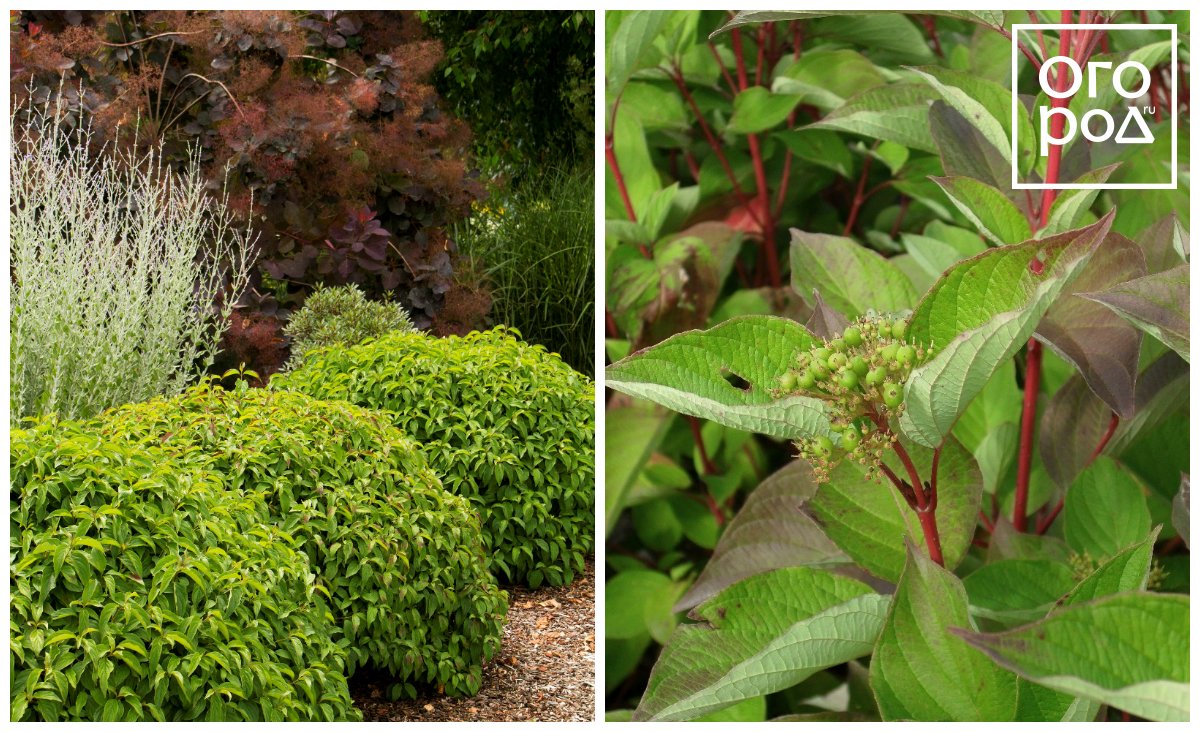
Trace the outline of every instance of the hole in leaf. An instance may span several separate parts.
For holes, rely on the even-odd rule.
[[[720,372],[722,377],[728,383],[735,388],[742,391],[748,391],[753,387],[747,380],[723,367]]]

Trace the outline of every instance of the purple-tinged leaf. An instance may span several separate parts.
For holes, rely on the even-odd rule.
[[[1116,232],[1109,232],[1081,273],[1054,304],[1038,326],[1035,336],[1076,367],[1090,388],[1122,418],[1130,417],[1134,408],[1134,385],[1142,339],[1141,332],[1119,315],[1103,305],[1074,294],[1101,291],[1144,276],[1146,268],[1141,252],[1133,242]]]
[[[1189,349],[1189,293],[1190,275],[1189,264],[1184,264],[1172,269],[1118,284],[1101,291],[1085,293],[1080,295],[1105,305],[1140,329],[1156,338],[1190,362]]]
[[[1061,489],[1067,490],[1084,468],[1110,425],[1111,409],[1087,385],[1081,376],[1075,374],[1054,394],[1041,418],[1039,433],[1039,451],[1047,473]]]
[[[1003,191],[1010,187],[1012,165],[1005,156],[986,138],[982,132],[958,111],[944,101],[939,100],[932,103],[929,114],[931,134],[938,149],[945,173],[949,176],[968,176],[985,182]]]
[[[1188,235],[1181,225],[1176,214],[1172,213],[1146,228],[1138,235],[1136,240],[1146,260],[1147,274],[1153,274],[1167,270],[1183,264],[1188,248]]]
[[[1182,474],[1180,488],[1172,503],[1172,524],[1185,545],[1190,548],[1190,474]]]
[[[748,577],[775,569],[799,566],[827,567],[849,562],[849,558],[826,536],[817,523],[801,509],[817,491],[808,463],[796,459],[764,480],[750,495],[745,504],[725,529],[710,560],[697,580],[676,604],[675,611],[685,611],[711,598],[729,586]]]
[[[806,323],[806,327],[817,337],[826,340],[830,340],[837,337],[848,326],[848,320],[844,315],[826,303],[818,290],[812,289],[813,304],[812,313]]]

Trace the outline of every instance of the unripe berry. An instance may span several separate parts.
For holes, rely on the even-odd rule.
[[[842,432],[842,447],[848,451],[853,451],[860,443],[861,437],[857,429],[852,424]]]
[[[841,338],[836,338],[829,342],[829,346],[833,351],[838,352],[844,351],[847,345],[846,341]]]
[[[798,376],[797,383],[798,387],[806,390],[813,388],[816,382],[816,377],[811,369],[807,369]]]
[[[849,327],[842,333],[842,338],[847,345],[851,347],[856,347],[862,344],[862,338],[860,330],[855,327]]]
[[[880,366],[869,371],[865,378],[865,382],[867,385],[874,386],[882,384],[887,374],[887,368]]]
[[[831,456],[834,448],[832,441],[827,436],[822,436],[815,439],[814,444],[814,448],[817,453],[823,457],[827,457]]]
[[[797,372],[789,370],[782,375],[780,383],[783,390],[788,391],[794,390],[797,386],[798,380]]]
[[[899,407],[903,401],[903,393],[901,387],[894,383],[889,382],[884,384],[881,390],[884,402],[886,406],[893,409]]]
[[[894,359],[899,348],[898,343],[889,343],[880,350],[880,356],[886,361],[890,361]]]
[[[854,356],[850,361],[850,368],[861,377],[866,375],[869,371],[870,367],[866,360],[860,356]]]
[[[827,363],[830,369],[839,369],[845,366],[848,360],[844,353],[834,353],[828,357]]]
[[[912,363],[916,356],[916,350],[911,346],[903,346],[897,350],[895,360],[902,365],[907,365]]]
[[[810,371],[818,381],[827,378],[830,374],[830,370],[826,362],[818,360],[819,361],[814,361],[810,367]]]
[[[899,320],[894,321],[891,327],[891,333],[893,338],[899,339],[903,339],[906,333],[907,325],[903,320]]]
[[[822,362],[827,361],[832,352],[829,348],[824,347],[820,347],[813,350],[811,353],[813,359]]]
[[[848,389],[853,389],[857,387],[859,382],[859,376],[852,370],[847,369],[840,372],[839,375],[839,383],[844,387]]]

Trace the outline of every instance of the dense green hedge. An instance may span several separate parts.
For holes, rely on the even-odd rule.
[[[226,477],[231,490],[266,492],[268,513],[260,516],[295,536],[332,599],[337,641],[347,644],[347,674],[361,665],[384,669],[398,678],[396,693],[414,697],[419,684],[429,684],[450,695],[475,694],[482,683],[482,665],[498,651],[508,601],[490,576],[479,535],[479,522],[467,502],[443,489],[419,449],[388,422],[389,417],[342,402],[324,402],[296,393],[255,390],[224,391],[200,386],[177,398],[127,406],[104,415],[93,427],[102,434],[137,439],[162,448],[183,463],[200,464]]]
[[[281,527],[258,521],[266,509],[267,490],[227,491],[221,476],[203,467],[181,470],[162,449],[99,437],[81,423],[46,421],[31,429],[13,431],[10,448],[12,478],[10,652],[12,720],[343,720],[360,718],[351,704],[343,670],[347,653],[333,641],[326,602],[295,539]]]
[[[397,426],[420,444],[447,488],[471,500],[480,512],[494,570],[504,579],[533,585],[569,583],[593,546],[594,390],[591,381],[539,346],[525,344],[504,328],[458,337],[434,338],[418,333],[393,333],[359,346],[311,352],[301,368],[271,380],[274,390],[296,390],[321,399],[342,399],[359,405],[392,412]]]

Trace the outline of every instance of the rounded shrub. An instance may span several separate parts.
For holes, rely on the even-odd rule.
[[[321,399],[339,399],[392,413],[396,425],[424,447],[426,455],[448,489],[472,501],[479,512],[494,571],[503,579],[535,586],[545,583],[556,585],[571,581],[592,549],[594,518],[594,394],[592,382],[543,348],[522,343],[510,330],[501,328],[460,337],[436,338],[417,333],[392,333],[369,343],[313,353],[301,368],[272,380],[272,389],[299,391]]]
[[[102,434],[155,445],[178,460],[193,464],[201,454],[208,469],[223,475],[233,491],[266,494],[258,519],[288,532],[307,555],[323,591],[328,593],[336,629],[333,638],[347,649],[347,673],[364,666],[385,670],[396,678],[392,694],[415,696],[421,684],[451,695],[475,694],[482,684],[482,665],[498,651],[508,600],[489,573],[476,516],[467,502],[443,489],[418,447],[391,424],[389,417],[342,402],[325,402],[297,393],[240,388],[230,393],[204,384],[172,399],[127,406],[102,415],[95,428]]]
[[[12,720],[209,721],[358,720],[343,674],[347,653],[333,640],[327,603],[296,540],[281,527],[257,520],[264,510],[264,491],[230,492],[220,475],[199,464],[183,469],[160,449],[99,437],[76,422],[45,421],[11,435],[10,695]]]
[[[378,337],[390,331],[413,331],[414,327],[406,310],[400,304],[370,301],[356,285],[327,288],[318,287],[304,302],[303,306],[290,317],[284,333],[291,339],[291,356],[289,367],[299,366],[308,351],[337,345],[354,345],[366,339]]]

